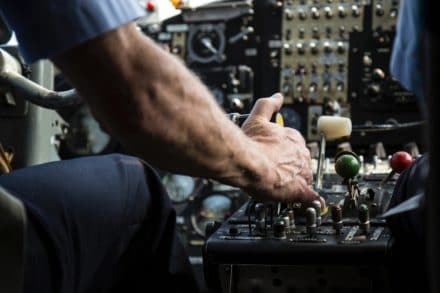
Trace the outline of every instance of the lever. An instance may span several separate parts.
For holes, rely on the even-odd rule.
[[[241,126],[250,115],[250,114],[230,113],[228,113],[227,116],[230,120],[236,124],[236,125]],[[277,112],[275,112],[270,121],[277,124],[281,126],[284,126],[284,119],[281,113]]]
[[[315,185],[315,189],[319,190],[322,189],[323,165],[324,165],[325,155],[326,141],[329,140],[329,141],[348,136],[351,134],[352,126],[350,118],[331,116],[320,116],[317,123],[318,132],[320,136],[320,148],[318,162],[316,180]]]

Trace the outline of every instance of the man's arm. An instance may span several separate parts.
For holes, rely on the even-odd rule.
[[[131,23],[110,31],[56,56],[53,60],[89,104],[94,115],[104,128],[128,148],[149,162],[163,169],[197,176],[213,178],[222,182],[240,187],[257,197],[309,201],[317,198],[317,194],[307,186],[312,177],[309,165],[309,153],[300,134],[292,129],[283,128],[269,122],[270,116],[282,106],[282,95],[277,95],[270,99],[260,99],[253,111],[253,116],[243,125],[244,132],[228,120],[207,89],[178,59],[161,49],[152,41],[136,29],[135,25]]]

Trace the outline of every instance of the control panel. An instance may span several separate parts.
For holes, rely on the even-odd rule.
[[[322,104],[326,100],[334,99],[341,103],[347,103],[348,63],[350,44],[350,33],[363,31],[364,8],[366,3],[359,1],[334,3],[326,1],[321,3],[314,1],[307,2],[285,1],[283,6],[282,29],[281,39],[282,43],[280,62],[280,88],[285,96],[287,103],[306,102]]]
[[[358,156],[351,152],[340,152],[333,161],[334,172],[324,176],[322,188],[317,190],[326,202],[326,207],[318,200],[305,204],[249,201],[224,223],[209,222],[206,232],[210,237],[206,243],[204,252],[205,276],[210,287],[217,292],[390,292],[389,264],[392,254],[393,240],[385,219],[380,216],[387,210],[392,195],[397,174],[412,163],[410,154],[396,153],[391,160],[392,168],[389,173],[359,173],[363,168]]]
[[[264,77],[259,90],[260,96],[266,96],[275,91],[281,92],[285,97],[285,107],[295,112],[301,121],[300,130],[309,141],[318,140],[319,136],[316,127],[317,118],[322,115],[332,115],[350,117],[355,125],[394,123],[402,123],[422,120],[417,110],[416,97],[401,86],[390,74],[389,70],[391,53],[396,30],[396,24],[399,11],[400,1],[386,0],[316,1],[286,0],[282,1],[262,1],[255,5],[263,11],[260,15],[263,24],[259,28],[262,42],[261,51],[262,69],[261,73]],[[388,135],[364,133],[356,135],[353,144],[360,146],[380,140],[390,146],[396,146],[399,139],[410,140],[421,142],[417,127],[406,132],[398,131]]]

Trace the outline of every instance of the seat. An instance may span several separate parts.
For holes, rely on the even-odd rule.
[[[22,293],[23,284],[24,262],[24,246],[26,226],[26,215],[24,206],[21,201],[10,195],[10,193],[0,186],[0,292],[9,293]]]

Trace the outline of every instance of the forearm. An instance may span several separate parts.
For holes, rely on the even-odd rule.
[[[105,128],[128,148],[149,162],[166,170],[182,172],[190,175],[210,177],[228,183],[240,186],[246,186],[246,177],[258,177],[260,172],[269,168],[268,163],[259,153],[257,145],[237,127],[229,121],[204,85],[175,58],[161,49],[135,29],[134,25],[126,25],[81,46],[80,50],[65,53],[54,60],[88,102],[95,116]]]

